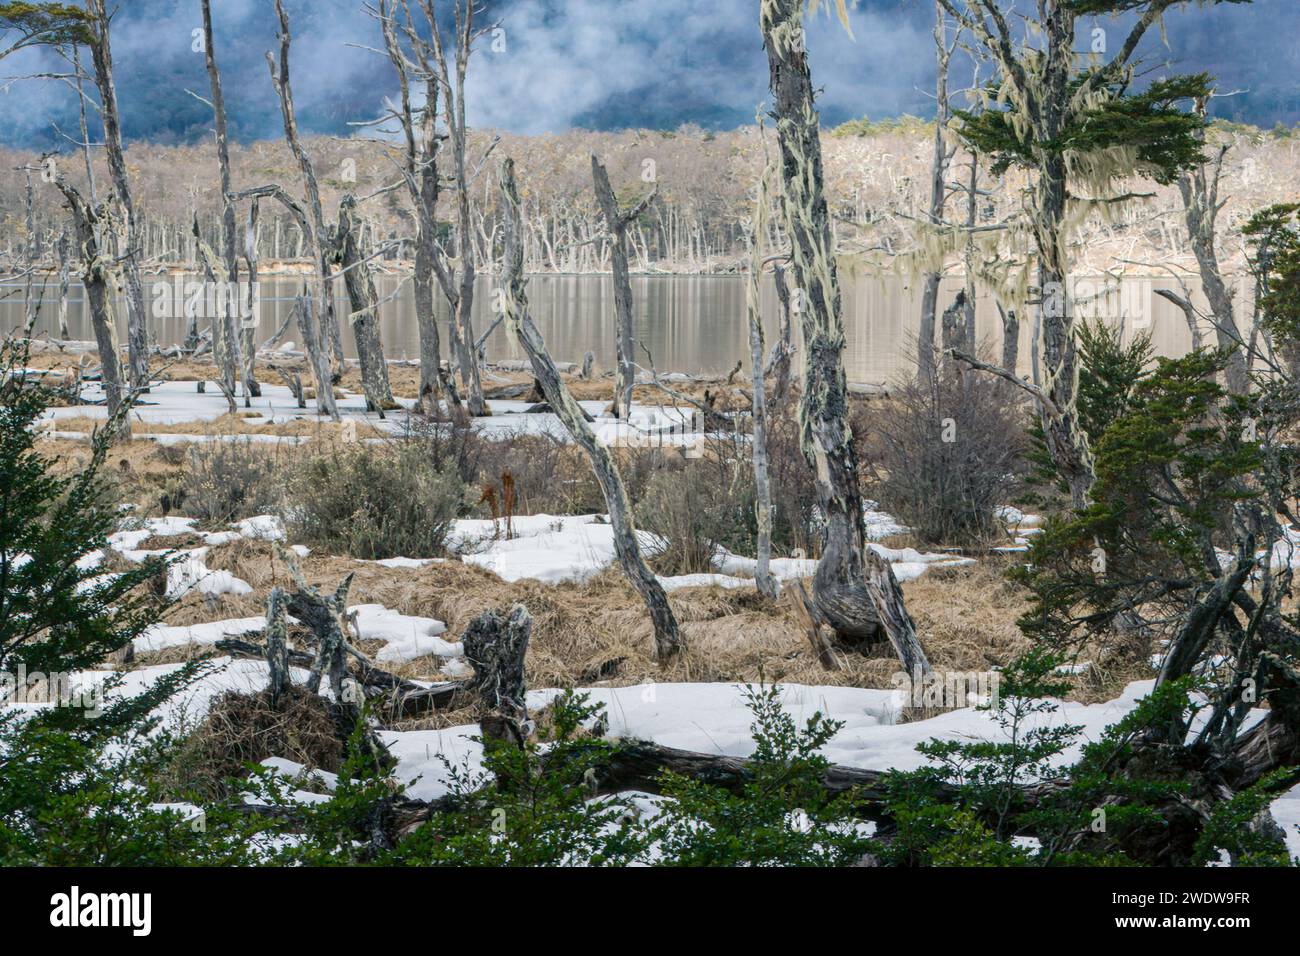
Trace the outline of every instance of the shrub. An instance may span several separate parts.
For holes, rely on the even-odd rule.
[[[1028,444],[1020,395],[1006,384],[983,373],[961,372],[949,366],[941,370],[932,382],[908,382],[892,393],[888,408],[872,409],[870,427],[855,429],[863,438],[862,452],[869,464],[867,472],[870,494],[927,543],[982,543],[1001,531],[994,511],[1011,499],[1024,471]]]
[[[418,442],[398,441],[386,446],[338,446],[304,461],[293,473],[283,516],[298,542],[363,559],[379,559],[396,556],[427,557],[442,553],[452,522],[465,506],[466,488],[456,471],[447,464],[439,471],[430,466],[426,451]]]
[[[492,738],[473,738],[485,745],[482,772],[444,762],[450,775],[447,812],[438,813],[399,845],[388,862],[412,865],[534,866],[577,865],[623,865],[644,858],[646,839],[630,808],[620,799],[592,799],[592,783],[615,745],[582,733],[583,724],[598,716],[599,708],[590,703],[587,695],[566,691],[553,703],[550,725],[539,728],[539,740],[528,740],[523,747]]]
[[[200,666],[192,663],[157,680],[139,695],[116,699],[97,716],[66,707],[48,708],[24,719],[20,711],[0,712],[0,861],[7,865],[75,866],[236,866],[264,862],[267,846],[258,837],[274,823],[253,818],[224,803],[200,804],[192,795],[174,788],[174,763],[182,748],[176,735],[157,721],[156,709],[203,674]]]
[[[768,424],[767,442],[773,511],[773,547],[776,552],[801,549],[811,557],[822,530],[815,475],[803,454],[797,417],[793,408],[775,407]]]
[[[752,731],[756,747],[749,767],[751,774],[738,794],[704,782],[669,773],[664,775],[664,793],[669,799],[650,828],[664,864],[694,866],[761,865],[810,866],[843,866],[860,861],[872,846],[865,830],[854,817],[852,794],[829,797],[821,779],[829,763],[819,750],[844,726],[816,712],[801,729],[782,705],[780,687],[746,687],[746,702],[754,716]]]
[[[713,570],[713,556],[719,547],[752,554],[756,535],[755,496],[752,473],[746,463],[734,465],[720,462],[700,460],[658,470],[649,479],[636,510],[637,528],[659,535],[668,545],[654,560],[655,566],[664,574],[706,573]]]
[[[278,511],[281,502],[284,470],[288,465],[285,455],[245,438],[195,443],[186,454],[185,468],[176,497],[176,507],[184,514],[213,524],[222,524],[253,516]]]

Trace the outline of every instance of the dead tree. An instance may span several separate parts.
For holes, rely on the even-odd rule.
[[[1020,328],[1016,310],[1005,308],[1001,301],[997,301],[997,305],[1002,325],[1003,334],[1002,345],[1002,367],[1014,373],[1018,370],[1019,332]]]
[[[204,299],[214,303],[218,312],[212,316],[212,331],[213,351],[219,374],[218,385],[226,398],[232,415],[236,413],[235,384],[236,371],[240,364],[238,360],[238,335],[232,312],[238,309],[238,295],[230,295],[231,281],[226,262],[218,259],[202,237],[198,217],[196,212],[191,226],[199,261],[209,288],[217,293]]]
[[[930,666],[904,607],[901,592],[888,563],[867,547],[857,465],[847,418],[848,394],[842,355],[845,343],[840,294],[824,189],[818,120],[805,50],[801,0],[761,0],[760,26],[769,61],[782,177],[782,213],[791,244],[803,337],[802,388],[800,415],[803,454],[817,476],[819,504],[826,521],[825,546],[812,584],[817,613],[841,638],[854,643],[876,640],[882,627],[908,673],[928,673]]]
[[[774,266],[773,274],[779,312],[778,325],[778,337],[767,360],[765,376],[774,380],[773,394],[777,396],[788,396],[791,374],[791,361],[794,351],[791,315],[791,298],[784,264],[778,261]]]
[[[70,282],[70,268],[68,254],[69,243],[66,231],[63,231],[56,242],[56,249],[58,260],[59,287],[58,312],[59,337],[66,342],[70,337],[68,322],[68,297]]]
[[[567,390],[538,330],[529,315],[523,266],[523,226],[512,160],[507,159],[501,169],[502,204],[505,219],[502,288],[506,322],[529,356],[534,375],[552,409],[572,437],[588,455],[608,507],[617,557],[624,572],[645,601],[653,623],[657,658],[663,663],[683,648],[684,642],[664,589],[646,564],[640,550],[629,498],[609,450],[597,440],[580,407]]]
[[[229,151],[227,117],[219,72],[215,57],[210,0],[202,0],[204,50],[211,95],[222,200],[222,279],[226,292],[215,296],[219,313],[212,316],[214,333],[214,355],[221,373],[223,389],[233,395],[236,376],[242,377],[245,406],[251,405],[252,390],[250,381],[252,364],[241,359],[241,327],[244,323],[237,320],[242,304],[237,291],[239,274],[237,244],[235,204],[232,187]],[[196,242],[202,243],[196,213],[194,224]],[[247,320],[256,326],[257,316],[252,314]],[[217,271],[209,265],[210,276]]]
[[[396,406],[391,391],[378,322],[378,297],[367,256],[362,247],[363,225],[357,217],[356,197],[349,193],[342,198],[339,210],[338,228],[333,245],[338,262],[341,266],[351,307],[349,322],[353,328],[360,367],[363,390],[369,409],[378,413],[383,420],[386,410]]]
[[[657,187],[628,210],[620,209],[605,168],[594,154],[590,157],[596,198],[604,219],[609,241],[616,321],[617,365],[612,412],[615,418],[626,418],[630,416],[635,376],[633,305],[627,254],[627,228],[636,221],[655,198]]]
[[[515,605],[506,619],[495,611],[487,611],[471,622],[462,637],[466,658],[475,672],[466,690],[476,694],[484,711],[479,723],[485,736],[522,746],[531,730],[526,706],[525,659],[532,628],[532,619],[524,605]]]
[[[434,264],[437,259],[437,247],[439,182],[436,161],[439,140],[436,130],[436,115],[439,98],[438,82],[430,51],[410,22],[409,7],[402,5],[408,14],[405,31],[414,37],[411,42],[415,61],[407,56],[399,40],[396,16],[396,0],[380,0],[376,15],[381,27],[387,54],[397,74],[400,97],[397,108],[392,111],[400,125],[403,139],[402,173],[415,213],[416,232],[413,281],[414,304],[419,340],[420,363],[419,406],[426,415],[438,413],[438,397],[441,393],[453,409],[459,410],[459,398],[454,388],[443,388],[440,340],[434,304],[435,287]],[[417,108],[412,105],[412,79],[418,83],[423,105]]]
[[[312,164],[303,147],[298,132],[290,82],[290,55],[291,41],[288,18],[280,0],[275,0],[280,26],[279,61],[270,51],[266,54],[273,86],[279,99],[285,136],[303,172],[306,194],[306,208],[275,183],[242,190],[235,199],[274,198],[290,213],[312,255],[317,268],[309,289],[300,298],[296,313],[304,346],[314,375],[317,411],[337,421],[339,417],[333,394],[336,369],[326,338],[334,339],[338,332],[333,306],[333,295],[328,258],[329,252],[318,186]],[[341,362],[342,351],[340,343],[333,355]]]
[[[759,593],[773,600],[779,598],[780,586],[770,571],[772,527],[772,504],[768,461],[766,399],[764,373],[764,340],[761,311],[760,282],[764,259],[761,246],[768,210],[771,169],[769,165],[761,174],[755,205],[755,211],[749,232],[750,260],[746,291],[752,385],[751,400],[752,423],[751,456],[755,480],[757,539],[755,581]]]
[[[120,261],[127,311],[127,329],[128,363],[130,386],[134,391],[147,391],[149,380],[146,316],[140,262],[142,236],[134,205],[124,153],[114,76],[110,37],[110,17],[103,0],[88,0],[89,32],[95,82],[99,95],[106,159],[113,186],[114,199],[120,210],[120,216],[114,218],[118,228],[113,238],[116,256]]]
[[[118,422],[118,438],[130,438],[130,415],[123,413],[123,403],[130,400],[128,386],[123,382],[114,310],[118,286],[117,264],[110,250],[106,249],[105,236],[113,231],[106,221],[110,215],[105,205],[92,207],[72,185],[68,184],[56,167],[55,184],[63,195],[72,213],[85,297],[96,341],[101,368],[101,384],[105,392],[108,420]]]
[[[279,59],[269,52],[266,56],[273,86],[279,99],[285,138],[297,162],[304,181],[305,202],[302,217],[297,217],[311,255],[316,265],[314,310],[322,341],[328,348],[331,368],[330,385],[340,377],[344,359],[342,342],[336,315],[331,275],[329,241],[315,168],[303,145],[297,124],[290,78],[290,59],[291,39],[289,19],[281,0],[274,0],[279,23]]]
[[[949,64],[957,42],[956,37],[950,46],[947,41],[947,24],[942,8],[936,1],[936,20],[934,32],[937,71],[935,132],[931,173],[931,194],[928,214],[930,223],[937,226],[943,222],[947,193],[947,172],[956,147],[950,148],[946,141],[947,128],[951,113],[948,91]],[[918,377],[922,382],[933,377],[935,369],[935,325],[939,288],[942,276],[942,263],[939,268],[927,272],[924,278],[920,320],[918,327],[917,361]]]
[[[439,243],[434,246],[433,270],[452,311],[451,346],[458,367],[465,404],[470,415],[479,416],[489,413],[483,394],[472,317],[477,255],[470,192],[473,183],[495,145],[495,140],[481,156],[475,169],[471,169],[467,155],[468,131],[466,120],[466,74],[474,43],[483,32],[475,28],[475,16],[478,11],[478,0],[452,0],[455,28],[455,45],[450,62],[431,0],[417,0],[428,26],[428,42],[413,26],[407,30],[408,38],[422,60],[436,68],[437,86],[443,101],[443,118],[451,154],[452,178],[456,189],[454,230],[456,255],[454,261]]]
[[[953,302],[943,313],[941,329],[942,350],[945,355],[951,350],[974,351],[973,342],[968,336],[966,289],[957,292]]]
[[[1183,172],[1178,181],[1191,248],[1197,260],[1203,291],[1208,301],[1218,347],[1229,351],[1225,371],[1226,386],[1233,394],[1244,395],[1251,389],[1246,350],[1236,322],[1233,298],[1224,281],[1216,249],[1216,233],[1217,215],[1224,205],[1219,199],[1219,188],[1224,158],[1230,146],[1226,144],[1220,147],[1214,158]],[[1162,291],[1163,295],[1183,307],[1186,314],[1192,308],[1190,298],[1181,303]],[[1196,112],[1203,118],[1206,112],[1206,100],[1202,99],[1196,102]]]
[[[270,674],[269,687],[272,706],[276,705],[284,691],[291,681],[290,672],[290,652],[287,635],[287,595],[281,588],[275,587],[270,592],[267,608],[267,626],[265,630],[265,656]]]
[[[245,267],[248,277],[247,296],[244,306],[244,314],[247,318],[241,325],[240,333],[241,337],[240,351],[244,366],[242,377],[248,394],[254,397],[262,395],[260,385],[256,378],[257,333],[259,316],[258,275],[258,238],[260,202],[255,196],[250,203],[244,234],[244,251]]]

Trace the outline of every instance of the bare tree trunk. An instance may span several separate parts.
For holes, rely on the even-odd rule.
[[[929,208],[929,219],[932,226],[943,222],[947,190],[947,173],[950,156],[945,137],[950,111],[948,96],[948,75],[952,49],[947,46],[945,17],[941,6],[936,2],[936,20],[934,34],[937,67],[935,132],[931,173],[931,194]],[[925,274],[918,334],[917,355],[918,380],[925,381],[933,378],[935,370],[934,340],[938,295],[942,272],[941,268]]]
[[[824,189],[818,120],[805,50],[801,0],[761,0],[760,26],[769,61],[783,182],[782,201],[785,223],[792,245],[792,262],[800,296],[803,343],[801,419],[803,454],[816,473],[819,503],[827,524],[825,546],[812,586],[818,611],[840,637],[859,643],[876,639],[882,626],[908,672],[931,669],[914,631],[894,610],[902,608],[901,593],[886,562],[866,546],[857,464],[847,420],[848,396],[842,357],[845,342],[841,310],[841,300]],[[875,607],[882,593],[889,598],[889,607]]]
[[[353,328],[361,372],[362,384],[368,407],[383,419],[385,409],[395,407],[391,391],[378,323],[378,299],[371,271],[364,252],[359,245],[361,228],[356,216],[356,197],[348,193],[340,203],[338,232],[336,245],[352,310],[349,320]]]
[[[614,418],[626,418],[630,415],[635,376],[633,305],[627,254],[627,229],[644,211],[656,194],[654,189],[631,209],[624,211],[620,209],[605,168],[593,153],[591,160],[594,189],[610,238],[610,254],[614,288],[614,299],[616,318],[617,366],[614,393],[613,412]]]
[[[122,211],[120,247],[116,252],[122,263],[121,272],[125,287],[127,310],[129,379],[133,390],[147,391],[149,382],[147,332],[143,288],[140,272],[140,232],[132,197],[122,141],[120,120],[114,79],[109,27],[110,18],[103,0],[87,0],[93,38],[91,45],[95,81],[100,97],[100,112],[105,138],[105,151],[116,202]]]
[[[779,261],[774,267],[774,285],[778,302],[779,312],[778,340],[774,345],[767,361],[765,375],[775,379],[774,396],[788,396],[791,373],[791,359],[794,352],[790,295],[785,268]]]
[[[291,38],[289,20],[281,0],[274,0],[280,27],[280,48],[278,65],[271,53],[266,54],[273,84],[280,102],[285,137],[298,163],[304,182],[306,202],[306,219],[299,222],[306,243],[317,269],[315,323],[320,330],[322,345],[328,349],[331,371],[331,384],[340,378],[344,360],[342,343],[334,305],[333,285],[331,278],[329,239],[324,217],[318,182],[313,164],[302,143],[297,125],[290,78],[290,60]]]
[[[1209,303],[1218,347],[1229,351],[1225,368],[1225,379],[1229,391],[1237,395],[1245,395],[1251,390],[1244,343],[1236,322],[1233,298],[1224,281],[1215,246],[1217,214],[1222,207],[1218,197],[1223,160],[1228,148],[1225,144],[1212,162],[1202,164],[1182,174],[1178,181],[1191,246],[1198,263],[1203,290]],[[1197,112],[1204,116],[1206,103],[1197,102]]]
[[[220,314],[212,316],[214,330],[220,325],[222,334],[213,338],[223,343],[223,348],[215,354],[221,371],[223,385],[232,395],[237,374],[243,377],[243,388],[246,407],[252,403],[246,365],[241,359],[240,323],[236,319],[242,305],[238,291],[238,262],[235,205],[232,193],[227,120],[220,77],[215,57],[210,0],[202,0],[202,10],[206,67],[210,83],[222,198],[222,255],[224,263],[226,294],[218,294],[217,299]],[[195,224],[196,241],[200,241],[196,217]]]
[[[770,572],[772,525],[772,508],[766,432],[766,403],[764,373],[764,340],[761,311],[760,282],[763,260],[761,241],[768,210],[768,195],[771,167],[763,170],[758,188],[753,221],[749,236],[750,258],[746,300],[749,329],[752,392],[751,405],[753,423],[751,456],[755,482],[756,502],[757,546],[755,580],[758,592],[775,601],[780,593],[779,584]]]
[[[258,240],[260,201],[256,197],[251,200],[244,236],[244,255],[248,277],[247,298],[243,309],[244,320],[241,324],[241,356],[244,364],[243,377],[247,394],[253,397],[261,397],[261,388],[256,378],[257,331],[260,318],[260,297],[258,293]]]
[[[439,185],[436,159],[439,142],[435,127],[439,92],[428,45],[420,41],[412,41],[419,64],[412,64],[399,43],[395,0],[381,0],[375,12],[385,41],[385,47],[398,78],[400,101],[398,115],[405,141],[405,163],[402,171],[415,212],[416,227],[413,283],[414,305],[419,339],[420,373],[418,406],[427,416],[439,413],[439,395],[444,394],[450,407],[460,412],[459,398],[454,388],[444,388],[440,340],[434,304],[435,285],[437,216]],[[424,83],[424,103],[418,114],[412,105],[410,71],[417,70]],[[407,27],[414,29],[408,18]]]
[[[68,299],[70,280],[70,268],[68,254],[68,237],[65,230],[56,242],[56,247],[59,265],[59,284],[58,317],[59,335],[62,340],[68,340],[70,336],[68,321]]]
[[[101,369],[101,380],[106,399],[108,420],[119,422],[117,438],[130,439],[130,414],[123,414],[123,403],[128,400],[129,392],[122,378],[116,324],[113,312],[117,291],[114,257],[104,250],[102,237],[108,231],[96,211],[58,174],[55,183],[66,199],[73,216],[82,271],[81,277],[88,311],[96,340]]]
[[[238,297],[229,295],[230,281],[224,262],[219,262],[211,249],[201,236],[197,213],[193,220],[192,230],[198,252],[198,256],[208,288],[213,289],[215,294],[211,297],[205,296],[205,300],[214,302],[218,311],[212,317],[213,350],[218,370],[218,384],[229,405],[229,410],[232,415],[237,412],[235,389],[237,334],[228,299]]]
[[[968,337],[966,290],[958,290],[953,302],[943,313],[941,327],[942,354],[947,355],[949,351],[955,349],[965,352],[973,352],[973,344]]]
[[[525,279],[523,273],[522,222],[512,160],[507,159],[502,167],[501,184],[505,221],[505,257],[502,281],[506,321],[528,354],[535,376],[549,405],[573,438],[587,454],[606,501],[614,536],[615,549],[622,569],[647,605],[654,627],[657,659],[664,663],[684,647],[684,642],[663,588],[645,563],[640,550],[629,498],[609,450],[597,440],[580,407],[567,390],[541,336],[528,313]]]
[[[1003,332],[1002,349],[1002,367],[1017,375],[1019,336],[1019,321],[1015,310],[1005,308],[999,300],[997,304],[1002,323]]]

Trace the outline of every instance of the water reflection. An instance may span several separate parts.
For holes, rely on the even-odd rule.
[[[748,357],[744,276],[644,276],[633,278],[636,334],[660,370],[725,373]],[[921,294],[921,285],[892,275],[844,278],[843,309],[847,340],[845,363],[850,382],[886,382],[912,369]],[[599,367],[612,368],[615,354],[612,280],[607,276],[538,275],[528,282],[532,313],[555,358],[579,363],[588,349],[594,351]],[[1177,286],[1162,278],[1127,278],[1092,307],[1111,320],[1149,330],[1161,355],[1180,356],[1191,347],[1191,336],[1181,312],[1154,291]],[[414,359],[419,356],[411,283],[389,275],[377,277],[381,298],[397,293],[381,307],[382,336],[388,357]],[[270,337],[288,315],[301,279],[278,277],[261,281],[259,334],[262,341]],[[977,336],[996,350],[1001,348],[1001,324],[995,301],[985,294],[977,299]],[[151,320],[150,337],[164,345],[181,341],[186,323],[179,309],[168,307]],[[492,320],[492,277],[480,277],[475,302],[475,327],[480,333]],[[72,288],[69,309],[69,332],[76,339],[93,339],[78,287]],[[488,359],[524,358],[521,348],[500,325],[487,342]],[[57,334],[56,289],[52,283],[44,291],[37,329]],[[777,327],[777,299],[769,276],[762,289],[764,323],[770,344]],[[5,289],[13,294],[0,301],[0,316],[8,329],[22,323],[21,290]],[[1029,374],[1032,322],[1021,322],[1020,341],[1021,374]],[[145,276],[146,299],[162,294],[174,280]],[[960,279],[945,280],[940,295],[941,310],[960,289]],[[446,307],[439,297],[438,306],[446,356]],[[1084,279],[1079,298],[1088,299],[1090,286]],[[284,339],[298,340],[298,330],[291,326]],[[339,284],[340,303],[347,301]]]

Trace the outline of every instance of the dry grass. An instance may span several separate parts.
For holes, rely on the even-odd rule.
[[[345,755],[345,741],[329,700],[292,684],[287,687],[277,706],[272,707],[268,690],[258,693],[227,692],[214,700],[203,722],[187,740],[183,762],[185,782],[208,796],[225,796],[225,781],[244,776],[249,765],[274,756],[300,763],[310,770],[338,771]]]
[[[771,605],[751,590],[705,587],[676,590],[669,596],[687,642],[687,651],[663,668],[652,657],[652,630],[642,602],[617,569],[610,569],[584,584],[549,585],[534,581],[504,582],[488,571],[452,560],[415,569],[389,569],[375,564],[315,553],[299,562],[309,583],[332,590],[347,573],[355,573],[349,603],[378,603],[399,613],[430,617],[446,622],[451,635],[458,635],[482,611],[523,603],[535,621],[526,667],[530,687],[627,685],[650,681],[717,682],[774,681],[888,688],[899,665],[886,643],[868,655],[848,654],[843,671],[825,671],[810,652],[790,594]],[[1026,646],[1014,620],[1026,608],[1023,596],[1002,579],[996,562],[984,562],[974,567],[937,571],[904,586],[906,600],[932,662],[937,669],[971,671],[1005,663]],[[210,549],[206,563],[213,569],[225,569],[252,584],[255,593],[243,597],[221,596],[218,607],[199,595],[186,596],[168,615],[167,623],[188,625],[223,617],[260,615],[271,586],[290,584],[287,571],[268,542],[241,540]],[[437,676],[437,659],[423,658],[393,668],[404,676],[428,680]],[[180,659],[196,650],[172,649],[166,659]]]

